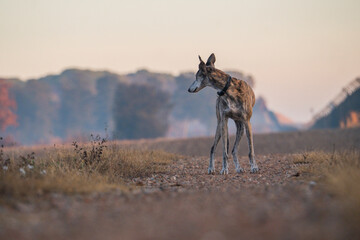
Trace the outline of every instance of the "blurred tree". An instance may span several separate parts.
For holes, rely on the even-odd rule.
[[[17,124],[17,120],[16,122],[17,117],[14,111],[16,108],[16,103],[9,95],[9,84],[5,83],[4,81],[0,80],[0,130],[4,131],[8,126],[16,126]]]
[[[95,111],[96,122],[95,131],[101,133],[106,127],[109,131],[113,131],[112,107],[114,102],[114,95],[118,84],[121,80],[119,75],[113,74],[109,74],[105,76],[100,78],[96,82],[96,89],[97,93],[95,101],[96,113]]]
[[[115,128],[114,137],[120,139],[128,139],[151,138],[159,137],[165,135],[168,129],[168,117],[171,107],[169,94],[148,85],[130,85],[123,83],[119,83],[115,95],[113,110],[113,115]]]
[[[46,143],[50,141],[55,137],[53,131],[54,122],[57,117],[57,113],[58,105],[52,94],[49,84],[40,82],[36,80],[30,80],[14,85],[11,90],[16,98],[17,105],[17,112],[19,125],[14,133],[14,135],[18,141],[25,144],[42,143]]]
[[[95,95],[90,92],[84,88],[79,87],[75,88],[67,89],[63,88],[61,93],[62,95],[61,101],[61,105],[59,111],[59,132],[61,133],[60,137],[64,139],[70,139],[75,136],[79,136],[92,130],[95,122],[94,111],[95,111],[94,106],[95,106],[94,101]]]

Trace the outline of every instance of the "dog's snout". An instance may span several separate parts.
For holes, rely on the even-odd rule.
[[[195,93],[198,88],[197,86],[195,89],[191,89],[191,86],[188,90],[188,92],[193,93]]]

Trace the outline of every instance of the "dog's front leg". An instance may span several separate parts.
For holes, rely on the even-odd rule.
[[[228,161],[227,163],[228,157],[228,127],[227,122],[228,124],[228,119],[224,117],[223,116],[221,123],[221,135],[223,143],[223,158],[222,169],[220,173],[221,174],[228,174]]]
[[[212,148],[211,146],[210,157],[209,166],[208,170],[208,174],[213,174],[215,171],[215,162],[214,160],[215,156],[215,152],[216,148],[221,136],[221,124],[218,120],[218,122],[216,130],[214,142]]]

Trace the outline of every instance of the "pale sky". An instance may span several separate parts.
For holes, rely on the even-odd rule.
[[[360,75],[360,0],[354,0],[223,0],[219,1],[205,0],[31,0],[0,0],[0,77],[18,77],[24,80],[49,74],[56,74],[69,67],[75,67],[99,70],[105,69],[118,73],[128,73],[144,67],[149,70],[177,74],[184,71],[197,71],[199,53],[205,60],[213,51],[217,58],[216,67],[220,69],[236,69],[253,76],[256,80],[255,93],[265,97],[270,108],[287,116],[296,121],[308,122],[311,118],[310,109],[320,110],[351,81]]]

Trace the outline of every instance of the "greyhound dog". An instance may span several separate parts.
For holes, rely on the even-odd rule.
[[[251,173],[257,173],[259,170],[254,157],[254,151],[252,131],[250,120],[255,102],[255,96],[253,91],[249,85],[244,81],[232,77],[220,70],[215,68],[214,64],[216,59],[214,54],[211,54],[206,63],[204,63],[200,56],[199,57],[200,62],[198,70],[196,74],[196,79],[189,88],[188,91],[192,93],[198,92],[205,87],[208,86],[212,87],[218,91],[218,97],[216,103],[217,127],[213,146],[211,147],[208,173],[212,175],[215,171],[214,164],[214,155],[216,147],[221,137],[222,137],[223,147],[223,158],[221,174],[228,174],[228,155],[229,147],[228,122],[228,117],[234,120],[237,129],[235,142],[232,151],[233,160],[235,165],[236,172],[240,173],[245,171],[240,167],[237,155],[237,149],[245,128],[248,141],[249,153],[249,160],[251,169]]]

